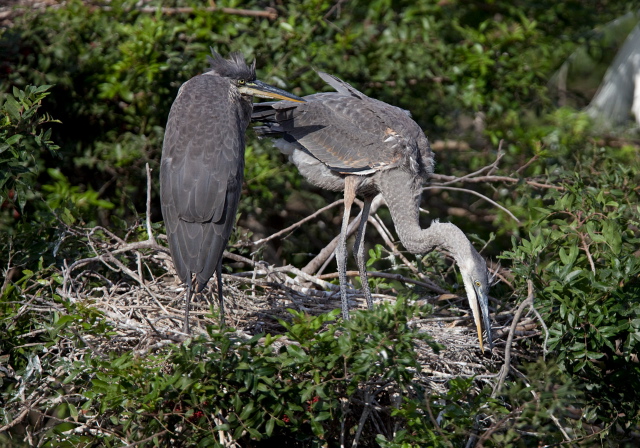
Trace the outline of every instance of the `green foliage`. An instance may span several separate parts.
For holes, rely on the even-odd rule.
[[[58,121],[52,119],[49,115],[38,112],[42,104],[42,100],[50,94],[50,84],[37,87],[29,85],[23,90],[14,87],[12,94],[0,95],[0,205],[8,200],[19,205],[20,209],[24,210],[30,191],[34,188],[39,172],[42,168],[41,152],[47,150],[51,155],[56,156],[58,146],[51,141],[51,128],[44,128],[46,124]]]
[[[76,219],[73,215],[72,210],[76,212],[76,217],[80,210],[90,207],[100,207],[105,209],[109,209],[113,208],[113,204],[108,201],[100,199],[98,193],[94,191],[89,187],[88,191],[83,191],[80,187],[71,185],[69,181],[58,169],[47,169],[49,175],[56,183],[43,185],[42,189],[45,194],[45,199],[49,207],[59,212],[59,216],[64,223],[68,225],[74,224]]]
[[[632,187],[638,180],[637,163],[622,164],[611,159],[605,151],[596,149],[583,152],[574,173],[565,173],[560,189],[549,189],[543,198],[544,205],[532,208],[533,219],[528,223],[529,237],[514,242],[514,250],[506,252],[502,256],[512,261],[514,273],[521,279],[531,278],[535,285],[537,306],[542,310],[549,329],[547,344],[562,369],[584,384],[589,404],[587,419],[603,421],[607,425],[618,423],[624,427],[637,424],[639,412],[637,396],[628,392],[640,385],[640,365],[638,361],[640,334],[640,261],[636,255],[640,239],[637,233],[639,205],[637,193]]]
[[[158,440],[181,440],[182,444],[218,445],[217,431],[224,431],[238,441],[274,437],[305,440],[313,446],[322,446],[322,440],[335,440],[340,430],[339,422],[349,406],[354,407],[350,412],[360,412],[364,392],[385,395],[377,399],[383,406],[390,393],[411,394],[414,376],[420,369],[414,349],[417,340],[429,342],[429,338],[407,324],[421,310],[415,306],[408,306],[401,299],[397,304],[379,307],[373,313],[357,312],[351,322],[333,323],[339,311],[315,317],[293,312],[293,323],[284,323],[287,330],[283,337],[257,336],[247,340],[237,338],[230,330],[219,332],[217,328],[210,328],[209,337],[197,339],[167,351],[143,358],[135,358],[131,352],[97,356],[89,350],[83,358],[71,361],[61,353],[47,365],[41,364],[41,372],[64,368],[65,376],[59,380],[66,387],[81,391],[81,400],[66,404],[58,412],[71,418],[51,429],[45,446],[77,446],[87,439],[68,430],[84,421],[82,415],[92,415],[119,428],[111,435],[101,434],[102,443],[111,444],[125,436],[130,440],[140,440],[158,433]],[[86,334],[110,334],[96,319],[72,306],[64,316],[53,314],[47,321],[36,323],[38,338],[44,347],[55,347],[76,328]],[[32,369],[26,361],[37,358],[44,362],[43,347],[31,343],[28,352],[15,348],[25,342],[23,335],[32,315],[27,313],[18,320],[3,319],[4,330],[13,337],[10,344],[1,348],[13,357],[11,364],[20,372]],[[21,392],[9,386],[2,396],[9,403]],[[163,428],[183,428],[170,435],[163,435]],[[33,273],[28,273],[18,285],[25,284]],[[24,386],[32,387],[30,378],[23,378]],[[411,406],[420,406],[414,399],[407,399]],[[349,418],[350,425],[357,425],[357,419]],[[23,363],[16,362],[15,358],[25,358]]]
[[[167,443],[214,445],[221,430],[249,444],[302,440],[304,446],[321,446],[340,438],[342,418],[350,440],[371,393],[385,410],[388,426],[379,430],[367,422],[365,443],[386,446],[464,446],[471,428],[484,436],[484,446],[536,446],[563,442],[552,415],[580,436],[583,422],[603,424],[602,440],[637,424],[640,381],[638,364],[640,267],[638,260],[638,147],[634,139],[614,145],[594,132],[587,117],[567,108],[555,110],[546,87],[551,72],[602,24],[637,6],[630,2],[493,2],[326,1],[277,2],[277,20],[206,12],[198,7],[206,2],[173,1],[176,6],[195,6],[192,14],[140,13],[133,0],[116,0],[104,9],[74,1],[44,12],[28,12],[0,32],[0,190],[1,215],[0,260],[4,278],[0,316],[0,368],[14,368],[16,376],[0,378],[0,426],[14,420],[17,401],[47,392],[44,412],[61,420],[45,434],[50,446],[114,445],[151,438],[147,445]],[[59,265],[88,255],[81,236],[67,226],[76,223],[101,224],[120,236],[138,236],[136,210],[144,209],[147,161],[157,174],[166,116],[181,83],[204,70],[210,45],[223,54],[235,49],[258,59],[258,73],[263,80],[302,95],[327,89],[310,67],[333,72],[369,95],[410,110],[432,140],[450,138],[469,141],[473,149],[437,152],[437,170],[451,174],[466,174],[492,161],[501,138],[505,152],[500,168],[508,175],[536,156],[522,173],[545,186],[494,184],[475,188],[507,207],[523,221],[520,226],[499,212],[488,218],[463,192],[434,197],[433,217],[447,216],[453,205],[472,214],[450,218],[469,233],[478,233],[477,246],[495,234],[485,253],[494,255],[506,248],[502,258],[512,272],[516,298],[526,296],[526,280],[534,281],[537,305],[549,327],[548,338],[523,340],[535,355],[539,343],[548,349],[547,361],[518,366],[527,380],[510,380],[495,400],[489,390],[476,390],[468,378],[451,379],[448,393],[438,394],[421,383],[414,345],[425,338],[407,324],[417,309],[403,302],[356,315],[352,321],[335,324],[335,314],[313,317],[297,314],[286,324],[288,345],[269,335],[248,340],[211,328],[209,336],[138,359],[132,352],[94,353],[86,341],[114,334],[104,318],[89,307],[61,300]],[[268,141],[258,141],[248,132],[246,172],[238,234],[267,236],[334,199],[336,195],[308,187]],[[335,236],[340,216],[329,210],[306,229],[263,253],[301,265]],[[417,269],[454,291],[456,270],[438,253],[416,258]],[[379,245],[371,249],[369,267],[406,273],[410,270]],[[402,298],[413,298],[424,291],[395,281],[371,279],[374,289],[391,290]],[[111,431],[96,436],[72,432],[94,415]],[[573,425],[562,417],[562,405],[579,405],[585,401],[585,418]],[[217,6],[262,9],[265,2],[218,1]],[[507,285],[495,285],[491,294],[507,303]],[[94,270],[117,284],[126,274]],[[78,392],[73,401],[54,401],[70,388]],[[71,359],[72,347],[84,348],[87,355]],[[27,306],[23,296],[35,289],[34,301]],[[484,131],[471,131],[471,120],[482,123]],[[41,299],[56,306],[39,309]],[[158,206],[153,207],[154,221],[160,221]],[[93,233],[108,240],[105,230]]]
[[[43,411],[56,416],[55,424],[41,434],[40,446],[80,446],[92,440],[106,446],[146,441],[148,445],[221,446],[220,433],[243,445],[336,446],[343,436],[349,444],[360,428],[361,446],[406,447],[447,447],[464,445],[473,426],[483,437],[485,446],[536,446],[540,440],[555,444],[563,439],[550,419],[567,405],[580,403],[573,383],[550,362],[523,367],[528,383],[515,381],[497,398],[491,398],[489,389],[477,391],[472,378],[451,378],[446,394],[436,393],[423,378],[417,352],[429,347],[437,354],[439,347],[409,322],[423,316],[423,308],[402,301],[354,313],[351,321],[335,322],[339,310],[315,317],[292,311],[292,322],[282,322],[287,331],[281,336],[257,335],[249,339],[238,337],[234,331],[210,327],[208,335],[138,357],[132,351],[103,353],[86,342],[119,337],[93,309],[60,301],[61,311],[42,315],[34,311],[18,314],[20,289],[36,280],[42,294],[63,282],[56,276],[46,284],[29,272],[3,298],[3,316],[0,325],[9,337],[0,348],[8,355],[3,363],[17,374],[0,395],[6,405],[0,412],[3,422],[15,418],[16,399],[21,396],[38,397]],[[100,429],[92,435],[77,429],[87,426]],[[539,438],[531,434],[535,430],[545,434]],[[48,375],[45,387],[39,381]]]

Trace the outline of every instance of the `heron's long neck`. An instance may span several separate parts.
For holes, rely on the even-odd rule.
[[[437,248],[449,251],[457,261],[467,256],[474,249],[464,233],[455,224],[447,223],[433,222],[429,228],[421,229],[419,222],[419,209],[421,193],[421,185],[419,180],[409,173],[399,170],[388,170],[381,178],[378,184],[380,191],[388,206],[398,235],[403,245],[411,253],[424,253],[429,252]]]

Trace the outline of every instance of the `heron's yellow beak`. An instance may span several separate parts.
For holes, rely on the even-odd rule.
[[[243,94],[256,96],[262,98],[281,100],[285,100],[297,102],[305,102],[305,100],[297,96],[283,90],[257,80],[253,81],[250,81],[243,85],[238,87],[238,90]]]
[[[471,288],[466,288],[469,301],[477,331],[479,344],[482,352],[484,352],[482,333],[482,324],[483,322],[487,336],[487,341],[489,344],[490,348],[493,348],[493,344],[491,331],[490,320],[488,305],[488,299],[487,294],[483,291],[482,287],[472,283]]]

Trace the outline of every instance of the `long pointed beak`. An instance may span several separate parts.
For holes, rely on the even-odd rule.
[[[487,335],[487,340],[491,349],[493,348],[493,344],[491,332],[490,319],[488,305],[488,297],[481,289],[474,286],[472,291],[467,290],[468,298],[476,326],[479,344],[482,352],[484,352],[482,333],[482,324],[483,322]],[[469,292],[473,292],[473,294],[469,294]]]
[[[281,100],[285,100],[297,102],[305,102],[305,100],[297,96],[283,90],[257,80],[248,82],[243,86],[239,87],[240,93],[256,96],[262,98]]]
[[[487,337],[487,341],[489,345],[490,349],[493,349],[493,344],[491,331],[490,316],[488,306],[488,296],[477,287],[477,298],[480,305],[484,325]],[[483,333],[479,332],[479,336],[481,348],[482,348],[482,334]]]

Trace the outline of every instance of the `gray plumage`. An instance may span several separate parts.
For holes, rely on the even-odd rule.
[[[245,134],[251,116],[253,95],[279,99],[289,98],[302,101],[297,97],[256,80],[255,63],[247,65],[242,54],[232,53],[227,60],[214,52],[210,59],[211,70],[189,80],[181,86],[171,108],[165,132],[160,172],[160,192],[162,211],[171,253],[178,276],[188,285],[185,312],[185,332],[189,331],[188,310],[194,274],[196,283],[196,292],[201,292],[215,271],[217,280],[222,319],[224,319],[221,276],[221,259],[234,225],[243,181]]]
[[[346,258],[346,234],[351,205],[356,194],[364,196],[364,208],[354,247],[354,252],[368,306],[372,308],[372,299],[368,285],[362,240],[372,199],[380,192],[389,207],[393,221],[401,241],[407,250],[413,253],[425,253],[437,248],[449,251],[459,265],[470,304],[473,312],[481,348],[483,349],[480,312],[487,334],[487,340],[492,343],[487,297],[489,285],[486,263],[459,228],[452,224],[435,221],[426,230],[419,227],[419,209],[422,183],[433,170],[433,155],[427,137],[406,111],[368,97],[340,79],[324,73],[318,74],[337,91],[304,96],[305,103],[298,104],[279,102],[255,104],[251,120],[264,122],[255,128],[258,135],[282,137],[274,143],[292,161],[307,180],[318,187],[335,191],[345,191],[345,206],[340,239],[336,252],[341,291],[343,318],[349,319],[347,295]]]

